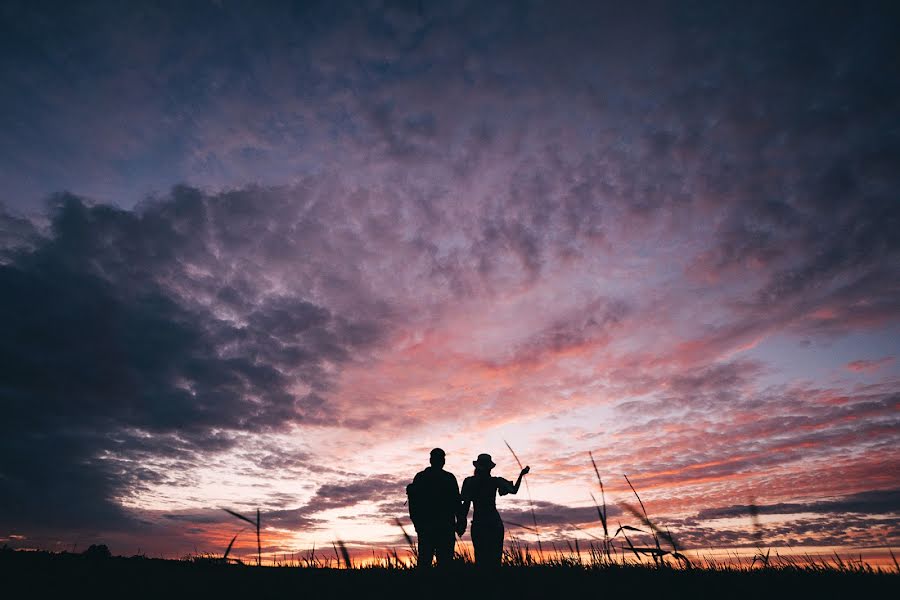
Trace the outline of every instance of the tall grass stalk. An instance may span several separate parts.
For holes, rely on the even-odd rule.
[[[235,534],[229,543],[227,547],[223,556],[223,561],[227,561],[228,557],[229,554],[232,548],[234,543],[240,532],[236,533],[238,534]]]
[[[256,514],[256,518],[255,522],[249,518],[229,509],[225,508],[222,510],[224,510],[233,516],[248,523],[252,526],[254,526],[256,531],[257,547],[258,552],[257,555],[257,566],[261,566],[261,547],[260,524],[261,523],[260,516],[260,511],[257,507]]]
[[[415,543],[411,537],[407,532],[400,519],[398,517],[395,521],[397,525],[400,529],[407,544],[411,556],[412,566],[417,566],[418,562],[418,554]]]
[[[525,485],[534,527],[537,539],[538,548],[541,559],[543,558],[542,544],[541,542],[539,529],[537,524],[533,501],[530,492],[530,488],[528,483],[527,474],[523,478]],[[516,454],[506,440],[503,441],[513,456],[521,471],[524,467]]]
[[[604,532],[603,549],[606,555],[607,560],[611,560],[610,549],[610,540],[608,531],[607,518],[608,514],[603,483],[597,466],[591,451],[589,451],[589,456],[600,487],[602,506],[598,504],[592,492],[591,497],[597,511]]]
[[[338,549],[340,552],[340,557],[343,561],[345,568],[349,570],[353,568],[352,561],[348,550],[345,544],[342,540],[337,540],[336,543],[337,547],[335,549],[336,559],[338,555]],[[340,560],[338,560],[338,564],[340,564]]]

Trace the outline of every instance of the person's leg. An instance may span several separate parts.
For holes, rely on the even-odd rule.
[[[449,566],[453,563],[455,540],[455,532],[449,528],[444,531],[440,532],[439,538],[436,544],[435,551],[438,566]]]
[[[501,520],[499,524],[499,529],[497,541],[496,554],[496,565],[499,567],[502,563],[503,546],[505,533],[505,529]]]
[[[432,531],[423,530],[422,532],[418,532],[418,548],[417,567],[425,569],[430,568],[432,564],[432,558],[435,552],[435,537]]]
[[[475,556],[476,565],[485,568],[492,568],[499,567],[501,563],[504,532],[502,521],[495,522],[482,523],[476,526],[473,522],[471,530],[472,539]]]
[[[470,528],[470,533],[472,541],[475,564],[478,566],[483,566],[486,560],[483,547],[484,540],[482,538],[482,531],[480,525],[473,522]]]

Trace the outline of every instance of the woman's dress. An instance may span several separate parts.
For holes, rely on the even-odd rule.
[[[512,482],[500,477],[476,475],[465,478],[461,492],[461,498],[464,503],[471,501],[474,507],[474,512],[470,529],[474,549],[476,565],[499,566],[501,562],[503,545],[504,531],[503,523],[497,510],[495,500],[498,493],[502,496],[514,492],[514,486]]]

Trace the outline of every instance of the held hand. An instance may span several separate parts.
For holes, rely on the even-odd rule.
[[[461,538],[464,533],[465,533],[467,525],[466,519],[458,519],[456,527],[456,531],[457,535]]]
[[[527,467],[523,468],[520,474],[520,477],[525,475],[529,473],[530,471],[530,466],[525,466]]]

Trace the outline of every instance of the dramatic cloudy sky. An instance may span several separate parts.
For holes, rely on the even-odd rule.
[[[262,510],[266,551],[297,551],[343,539],[356,550],[402,544],[395,517],[406,518],[404,487],[436,445],[447,449],[449,469],[464,478],[479,451],[494,454],[498,474],[513,478],[518,468],[504,440],[531,466],[530,491],[542,540],[585,539],[600,532],[589,494],[599,492],[587,452],[596,458],[615,520],[638,526],[625,509],[627,473],[650,511],[691,549],[738,548],[756,544],[859,552],[900,542],[900,18],[895,3],[549,2],[2,2],[0,20],[0,542],[58,550],[103,541],[119,554],[221,551],[243,524],[220,509]],[[498,503],[509,523],[531,523],[525,493]],[[246,532],[238,540],[238,555],[254,546]],[[534,534],[510,524],[509,532],[534,541]]]

